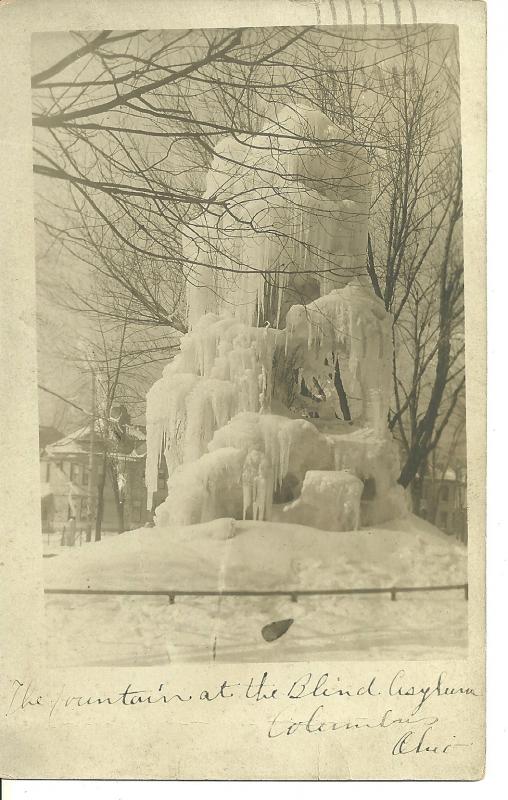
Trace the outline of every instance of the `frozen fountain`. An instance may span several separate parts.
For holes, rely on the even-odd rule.
[[[466,583],[468,563],[462,548],[428,524],[406,513],[403,490],[398,484],[398,451],[387,425],[391,383],[392,321],[365,276],[369,191],[368,167],[363,149],[346,146],[327,118],[304,109],[279,109],[279,119],[256,136],[219,141],[207,178],[202,215],[194,221],[192,242],[182,230],[182,244],[190,264],[188,303],[189,333],[182,339],[180,352],[147,394],[147,480],[149,496],[157,489],[160,461],[165,458],[169,474],[167,499],[156,509],[156,525],[45,560],[45,586],[58,590],[63,586],[84,593],[122,591],[123,597],[82,597],[84,603],[45,596],[52,639],[51,663],[74,666],[86,663],[163,665],[176,662],[256,662],[394,658],[396,652],[416,658],[463,658],[467,650],[467,616],[459,599],[444,608],[441,593],[422,593],[420,602],[392,602],[389,595],[370,595],[372,588]],[[262,631],[294,619],[288,634],[269,642]],[[281,137],[293,133],[288,150],[281,151]],[[335,592],[356,590],[350,599],[333,597]]]
[[[188,279],[188,334],[182,339],[180,352],[147,395],[147,483],[149,502],[156,489],[160,458],[165,458],[169,474],[167,499],[156,510],[157,526],[188,525],[224,517],[287,522],[340,531],[380,523],[405,513],[403,489],[396,483],[399,471],[398,452],[387,425],[391,385],[392,338],[390,316],[372,290],[365,268],[369,204],[369,166],[364,149],[344,143],[344,137],[325,116],[309,109],[281,107],[274,122],[254,136],[219,141],[206,181],[204,211],[193,224],[193,238],[182,232],[183,250],[193,267]]]

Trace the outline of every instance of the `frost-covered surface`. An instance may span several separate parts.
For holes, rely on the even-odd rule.
[[[324,114],[296,105],[278,109],[278,123],[271,123],[257,135],[224,137],[216,146],[215,156],[207,176],[204,196],[210,200],[209,209],[192,223],[193,237],[183,230],[183,245],[188,261],[194,265],[188,286],[189,321],[192,326],[206,313],[225,313],[239,317],[249,325],[263,320],[267,297],[265,276],[268,271],[272,277],[272,300],[277,308],[277,328],[281,317],[281,307],[287,303],[288,277],[296,272],[314,274],[322,294],[344,284],[344,277],[364,272],[370,193],[370,171],[366,149],[344,144],[343,134]],[[285,147],[284,137],[291,133],[290,145]]]
[[[313,525],[324,530],[343,530],[356,531],[359,525],[360,502],[363,489],[362,481],[347,471],[330,471],[308,470],[305,475],[303,482],[300,496],[290,504],[284,507],[283,512],[284,517],[287,522],[295,521],[300,524]]]
[[[54,665],[111,664],[164,664],[171,660],[198,661],[215,660],[228,661],[297,661],[327,659],[400,658],[408,659],[461,658],[467,653],[467,604],[461,591],[400,595],[395,603],[385,596],[304,597],[294,604],[287,598],[177,598],[173,606],[163,597],[120,596],[116,597],[47,596],[48,656]],[[411,517],[380,528],[340,533],[279,523],[225,520],[169,531],[162,529],[141,529],[44,562],[46,588],[225,590],[280,590],[437,585],[466,582],[466,550],[432,527]],[[272,621],[289,617],[296,620],[286,635],[276,642],[266,644],[261,635],[262,627]]]
[[[149,509],[158,484],[159,460],[164,456],[168,470],[168,498],[155,512],[158,526],[190,525],[226,516],[254,520],[285,519],[315,526],[330,530],[345,530],[359,524],[374,524],[404,513],[404,493],[396,484],[399,459],[387,426],[392,366],[391,318],[369,284],[364,265],[367,243],[370,175],[367,154],[360,146],[345,146],[338,130],[325,115],[297,105],[278,108],[278,121],[255,136],[229,137],[218,143],[206,183],[207,211],[193,223],[200,231],[191,244],[182,237],[194,270],[188,281],[188,318],[190,331],[181,341],[181,351],[147,395],[147,456],[146,475]],[[307,471],[351,472],[358,480],[357,491],[346,490],[344,481],[334,502],[322,502],[319,516],[310,512],[317,504],[300,496]],[[273,149],[272,134],[283,140],[289,132],[293,135],[290,149]],[[328,475],[327,486],[338,479]]]
[[[342,371],[347,370],[350,380],[349,389],[352,396],[360,397],[361,404],[357,412],[358,418],[378,435],[386,435],[386,423],[391,394],[391,317],[385,310],[382,301],[356,279],[342,289],[336,289],[312,302],[305,305],[295,305],[289,309],[286,320],[286,351],[296,347],[300,343],[305,358],[299,370],[310,386],[315,378],[326,393],[332,394],[330,370],[324,365],[334,363],[335,358],[340,358]]]
[[[194,331],[183,339],[180,355],[164,369],[162,378],[153,385],[147,396],[147,461],[146,474],[149,497],[156,490],[159,458],[164,453],[170,474],[181,464],[194,461],[204,454],[215,431],[224,425],[237,413],[243,411],[259,412],[264,407],[272,392],[271,380],[273,357],[277,331],[250,327],[232,318],[222,318],[211,314],[202,318]]]
[[[390,392],[390,358],[391,346],[389,317],[373,294],[355,283],[304,306],[293,306],[288,313],[288,328],[284,331],[249,326],[234,318],[207,314],[183,340],[181,354],[165,369],[162,377],[147,395],[147,484],[150,498],[157,486],[159,460],[163,451],[169,471],[168,498],[157,510],[158,525],[188,525],[224,516],[258,519],[272,519],[272,506],[289,474],[301,490],[306,470],[350,470],[361,480],[375,480],[375,496],[361,508],[359,493],[354,514],[365,523],[376,523],[404,512],[403,492],[396,484],[399,457],[386,425]],[[274,373],[277,360],[290,363],[296,387],[318,381],[320,387],[319,420],[314,423],[300,418],[303,409],[282,400],[281,378]],[[337,399],[332,364],[341,356],[343,371],[348,370],[351,394],[360,398],[355,425],[341,425],[336,413]],[[351,525],[333,512],[323,523],[325,529],[344,530]],[[308,514],[298,520],[291,520],[309,524]],[[275,406],[281,413],[269,413]]]

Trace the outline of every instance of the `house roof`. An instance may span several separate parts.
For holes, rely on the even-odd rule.
[[[47,445],[45,449],[46,454],[51,457],[60,456],[67,456],[88,454],[90,450],[91,422],[68,434],[57,441]],[[146,442],[146,433],[143,427],[130,424],[125,424],[125,438],[132,441],[133,455],[138,456],[138,451],[141,443]],[[102,440],[102,432],[100,423],[97,419],[95,425],[95,433],[99,442]]]
[[[126,427],[126,432],[130,438],[136,439],[141,442],[146,442],[146,430],[143,426],[139,426],[128,424]]]
[[[44,426],[40,425],[39,428],[39,448],[44,449],[48,445],[52,443],[57,441],[62,438],[62,433],[53,426]]]
[[[83,445],[90,439],[91,425],[87,425],[77,430],[55,442],[50,444],[46,447],[46,451],[49,455],[66,454],[80,454],[87,453],[89,448]]]

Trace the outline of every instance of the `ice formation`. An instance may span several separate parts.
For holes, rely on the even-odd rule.
[[[359,526],[360,501],[363,490],[363,482],[350,472],[340,470],[334,471],[318,471],[310,470],[306,472],[299,497],[284,509],[284,517],[287,522],[294,522],[306,525],[313,525],[318,528],[335,530],[335,520],[341,520],[345,530],[356,530]]]
[[[195,264],[195,274],[189,283],[188,302],[190,332],[182,339],[181,351],[147,395],[147,484],[149,500],[156,489],[160,457],[165,457],[168,470],[168,497],[155,513],[158,525],[187,525],[223,517],[294,522],[334,530],[346,530],[383,521],[404,513],[404,495],[397,483],[398,453],[387,427],[392,354],[391,319],[363,276],[368,220],[368,169],[364,151],[343,144],[318,150],[309,144],[311,135],[332,143],[339,135],[325,116],[305,109],[281,109],[277,130],[265,129],[262,136],[220,141],[207,180],[205,196],[210,199],[210,210],[201,216],[202,236],[192,244],[182,239]],[[302,143],[283,152],[272,147],[270,133],[296,132]],[[241,263],[249,269],[233,271]]]
[[[278,109],[278,119],[253,136],[227,137],[218,143],[203,195],[208,202],[206,211],[193,222],[191,231],[183,230],[183,252],[194,267],[189,279],[189,325],[194,325],[205,313],[222,311],[255,325],[269,317],[269,305],[274,311],[271,321],[278,329],[286,304],[298,301],[299,284],[312,274],[321,295],[364,272],[364,266],[370,195],[368,191],[370,176],[366,150],[343,144],[344,134],[319,112],[297,106]],[[294,279],[299,272],[300,281]]]

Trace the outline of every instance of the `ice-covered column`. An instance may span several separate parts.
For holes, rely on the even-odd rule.
[[[270,324],[283,327],[286,312],[292,304],[307,302],[364,274],[370,201],[370,170],[366,148],[348,143],[346,134],[333,125],[327,117],[314,108],[277,106],[270,121],[257,135],[226,138],[219,142],[206,181],[204,198],[210,201],[208,210],[193,223],[193,236],[183,233],[183,252],[191,266],[188,293],[189,321],[192,327],[206,312],[234,314],[249,324]]]
[[[392,356],[391,317],[373,291],[365,268],[369,209],[369,165],[365,149],[354,145],[320,112],[295,106],[278,108],[273,121],[255,136],[228,137],[218,143],[204,192],[206,210],[193,223],[194,237],[183,229],[183,249],[190,265],[187,295],[190,331],[182,340],[180,353],[147,395],[147,485],[150,493],[156,487],[159,458],[164,452],[169,472],[168,498],[157,510],[158,525],[189,524],[221,517],[269,519],[280,512],[281,503],[294,500],[282,517],[335,530],[358,527],[366,501],[374,520],[396,483],[397,471],[387,423],[390,398]],[[367,502],[362,495],[367,481],[373,495]]]

